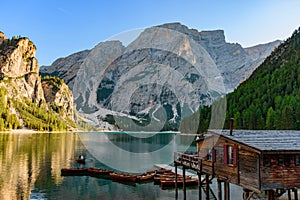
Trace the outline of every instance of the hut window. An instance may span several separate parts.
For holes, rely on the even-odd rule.
[[[208,161],[212,161],[212,149],[208,149],[207,155],[207,159]]]
[[[268,157],[264,157],[263,161],[263,165],[266,166],[270,166],[270,159]]]
[[[283,157],[279,157],[278,160],[278,164],[279,166],[283,166],[284,165],[284,161]]]
[[[290,166],[291,161],[289,156],[287,157],[285,157],[284,160],[284,165],[286,166]]]
[[[295,158],[295,165],[298,166],[300,165],[300,155],[296,155]]]
[[[226,164],[236,166],[237,164],[237,150],[236,146],[228,145],[224,145],[224,164]]]
[[[207,152],[206,160],[210,161],[215,162],[216,155],[216,151],[213,147],[212,149],[208,149]]]

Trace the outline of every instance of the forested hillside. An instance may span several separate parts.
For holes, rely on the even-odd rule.
[[[263,63],[263,64],[254,71],[250,78],[241,84],[234,92],[227,95],[227,107],[226,118],[224,128],[229,128],[229,120],[232,116],[234,119],[234,128],[239,129],[300,129],[300,28],[294,32],[293,35],[284,42],[276,49],[272,53]],[[210,107],[205,107],[200,112],[204,119],[209,118],[210,114]],[[209,126],[206,122],[204,127],[202,122],[199,132],[203,131]]]

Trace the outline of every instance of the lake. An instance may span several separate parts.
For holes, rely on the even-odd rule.
[[[106,180],[87,176],[73,176],[63,177],[60,172],[61,168],[76,167],[84,167],[77,163],[73,160],[81,154],[87,157],[87,161],[85,167],[97,167],[111,169],[118,171],[134,173],[140,173],[150,169],[155,169],[153,164],[171,164],[173,161],[173,151],[196,151],[196,146],[194,142],[194,136],[182,135],[170,132],[162,133],[144,133],[91,132],[87,133],[45,133],[23,134],[14,134],[4,133],[0,134],[0,200],[23,199],[135,199],[175,199],[175,190],[161,190],[160,187],[152,183],[131,185],[127,185]],[[198,199],[198,191],[195,187],[187,190],[187,199]],[[241,189],[238,187],[232,187],[232,199],[241,199]],[[182,190],[179,190],[179,199],[183,199],[183,195]],[[215,184],[211,187],[216,191]]]

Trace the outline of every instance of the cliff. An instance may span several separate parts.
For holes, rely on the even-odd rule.
[[[50,130],[50,128],[45,126],[47,115],[55,118],[57,127],[54,129],[66,128],[68,125],[63,122],[67,119],[73,121],[73,101],[71,92],[64,83],[53,93],[50,94],[46,88],[52,88],[51,83],[43,81],[43,84],[40,76],[38,62],[35,56],[36,48],[34,44],[27,38],[14,37],[11,39],[6,39],[2,31],[0,34],[0,87],[2,91],[3,102],[5,106],[0,111],[6,115],[2,115],[2,120],[6,123],[3,129],[27,127],[42,130]],[[62,116],[55,116],[50,104],[61,107],[69,107]],[[15,121],[18,120],[19,126],[15,127],[10,127],[9,122],[12,115]],[[36,123],[33,127],[29,121]],[[36,114],[35,109],[42,113]],[[42,115],[45,115],[45,119],[43,119]],[[63,99],[63,101],[57,100],[59,99]]]

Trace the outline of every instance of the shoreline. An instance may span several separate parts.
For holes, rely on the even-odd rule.
[[[144,134],[162,133],[183,134],[177,131],[168,131],[154,132],[136,131],[130,131],[112,130],[96,130],[90,131],[86,130],[70,130],[52,131],[41,131],[30,129],[22,128],[24,129],[14,129],[2,131],[0,131],[0,135],[2,133],[21,134],[25,134],[42,133],[95,133],[99,132],[104,133],[119,133]]]

